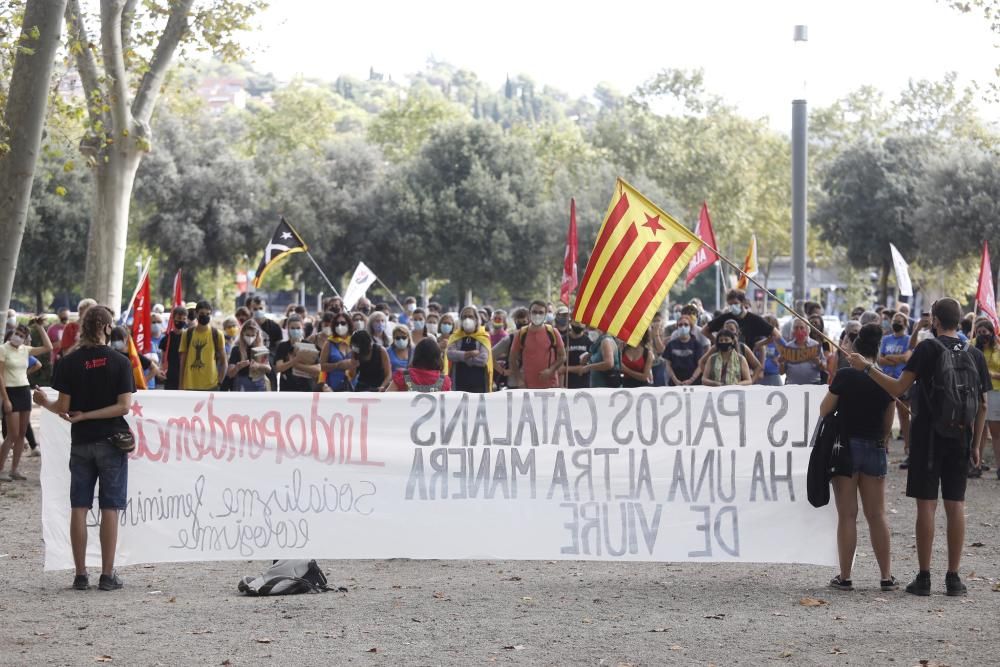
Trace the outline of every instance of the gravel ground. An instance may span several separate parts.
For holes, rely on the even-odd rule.
[[[261,562],[163,564],[122,568],[125,589],[113,593],[71,590],[72,572],[43,573],[38,459],[25,459],[26,482],[0,484],[0,658],[0,664],[251,665],[460,665],[496,663],[534,665],[784,664],[807,665],[1000,665],[1000,592],[993,592],[1000,575],[1000,483],[993,472],[969,482],[967,548],[961,571],[970,589],[967,599],[943,596],[943,511],[939,511],[939,534],[934,555],[934,593],[929,599],[878,591],[878,574],[862,522],[853,594],[829,590],[824,585],[835,572],[814,566],[648,564],[524,561],[323,561],[332,585],[346,586],[350,592],[282,598],[247,599],[236,592],[237,579],[267,567]],[[914,504],[903,496],[905,473],[892,466],[888,491],[895,573],[905,584],[915,572]],[[818,606],[806,606],[804,598],[820,600]]]

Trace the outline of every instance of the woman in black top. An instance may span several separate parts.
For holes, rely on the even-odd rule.
[[[885,591],[898,590],[898,583],[891,574],[890,559],[890,537],[885,510],[885,495],[887,467],[886,441],[893,422],[893,398],[862,371],[847,367],[837,372],[821,405],[820,414],[824,416],[837,411],[843,432],[849,441],[852,476],[834,476],[832,482],[838,517],[837,537],[840,566],[840,573],[830,581],[830,587],[842,590],[853,590],[851,575],[857,541],[857,520],[859,491],[874,553],[881,572],[881,589]],[[855,351],[874,363],[877,358],[883,331],[876,323],[862,327],[854,344]]]
[[[254,349],[262,350],[264,347],[261,329],[254,320],[247,320],[241,328],[238,344],[234,345],[230,355],[227,373],[232,380],[232,390],[240,392],[259,392],[268,390],[266,377],[271,371],[270,365],[267,360],[267,354],[255,354]]]
[[[386,349],[381,345],[373,340],[368,331],[362,330],[351,335],[351,345],[353,357],[358,363],[356,374],[357,379],[354,391],[361,392],[374,392],[383,391],[391,379],[390,368],[390,361]]]

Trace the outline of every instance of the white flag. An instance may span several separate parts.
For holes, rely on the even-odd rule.
[[[353,309],[356,304],[366,293],[368,288],[376,281],[377,277],[363,262],[359,262],[343,298],[344,308],[348,310]]]
[[[896,280],[899,294],[908,297],[913,295],[911,282],[908,271],[908,265],[896,247],[890,243],[890,248],[896,276]]]

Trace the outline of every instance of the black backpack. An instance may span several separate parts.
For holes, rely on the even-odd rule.
[[[933,376],[926,382],[920,381],[926,388],[926,396],[933,433],[943,438],[968,442],[978,412],[982,387],[980,387],[979,374],[975,361],[966,342],[951,349],[936,339],[931,339],[940,349]]]
[[[325,592],[330,591],[347,592],[346,588],[334,588],[327,586],[327,579],[315,560],[277,560],[259,577],[245,577],[238,582],[238,590],[249,596],[267,596]]]

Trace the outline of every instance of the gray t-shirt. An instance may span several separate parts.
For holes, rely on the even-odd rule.
[[[822,350],[819,343],[811,338],[807,338],[804,346],[799,346],[795,341],[789,342],[784,346],[790,351],[787,355],[783,354],[785,358],[785,384],[789,385],[796,384],[817,384],[820,380],[820,370],[817,364],[817,359],[822,363]],[[811,354],[806,355],[808,359],[801,361],[791,361],[802,348],[807,348]],[[817,348],[814,352],[813,348]]]

